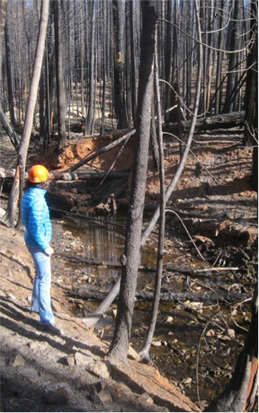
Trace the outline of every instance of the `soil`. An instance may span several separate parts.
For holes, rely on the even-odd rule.
[[[52,336],[42,331],[39,327],[36,314],[30,312],[30,299],[34,272],[31,258],[25,247],[22,232],[1,225],[0,230],[1,241],[0,254],[2,277],[0,292],[1,298],[1,335],[2,343],[0,356],[1,370],[1,411],[196,411],[200,410],[183,392],[159,373],[158,369],[139,362],[137,353],[131,348],[127,366],[113,365],[107,356],[109,343],[98,337],[93,330],[87,329],[80,319],[74,315],[73,304],[67,299],[67,289],[57,280],[58,275],[54,276],[52,286],[53,306],[58,326],[65,332],[62,337]],[[224,134],[220,131],[211,133],[207,131],[196,136],[192,149],[195,156],[189,156],[184,172],[167,206],[181,216],[200,250],[212,264],[215,255],[231,246],[241,250],[252,260],[257,248],[257,193],[249,186],[252,164],[252,149],[242,147],[242,129],[233,129]],[[52,169],[64,170],[89,154],[118,137],[118,133],[109,136],[84,138],[79,134],[74,136],[61,151],[52,146],[44,156],[45,164]],[[61,182],[56,182],[55,192],[59,194],[61,200],[69,199],[72,210],[78,212],[88,209],[92,193],[90,183],[82,192],[82,182],[75,182],[72,191]],[[146,197],[146,214],[152,213],[159,197],[159,178],[150,158]],[[179,147],[168,135],[165,139],[165,155],[166,185],[170,182],[179,162]],[[193,246],[175,215],[169,214],[167,221],[167,241],[177,236],[186,250],[195,254]],[[134,142],[133,138],[113,168],[119,171],[129,169],[133,163]],[[2,136],[1,167],[14,167],[15,154],[6,136]],[[108,170],[120,149],[116,148],[91,162],[91,168]],[[28,164],[43,159],[41,147],[35,140],[30,149]],[[116,201],[118,209],[128,204],[128,180]],[[95,206],[105,203],[109,195],[108,184]],[[256,275],[252,274],[249,286],[244,290],[252,293]],[[5,209],[7,198],[3,193],[0,206]],[[90,165],[79,168],[86,170]]]

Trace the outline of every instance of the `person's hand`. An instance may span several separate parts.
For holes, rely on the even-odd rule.
[[[49,245],[44,251],[44,252],[46,255],[51,256],[54,252],[53,248]]]

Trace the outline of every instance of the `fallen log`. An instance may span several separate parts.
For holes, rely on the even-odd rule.
[[[189,267],[183,267],[167,265],[164,265],[164,272],[177,272],[183,274],[194,274],[196,275],[201,274],[205,274],[221,272],[230,271],[237,271],[240,269],[237,267],[204,267],[196,269]],[[105,266],[111,268],[121,268],[121,263],[119,262],[108,261],[82,257],[74,256],[64,253],[59,253],[55,254],[70,261],[75,263],[82,264],[88,264],[94,266]],[[157,271],[155,267],[151,267],[144,265],[139,265],[138,270],[140,271],[153,272]]]
[[[80,180],[95,179],[100,180],[107,176],[107,171],[103,170],[90,169],[85,171],[79,171],[76,173],[72,172],[72,173],[61,171],[62,172],[56,171],[51,171],[48,177],[52,180],[71,181]],[[127,178],[129,175],[129,171],[125,170],[126,171],[111,171],[108,175],[106,179],[109,178],[115,179],[122,178]],[[0,178],[13,178],[15,175],[15,169],[6,169],[0,167]],[[27,178],[27,171],[25,174],[25,178]]]
[[[120,262],[114,262],[102,260],[98,260],[90,258],[86,258],[82,257],[72,256],[65,253],[59,253],[55,255],[57,255],[60,257],[64,258],[72,262],[80,264],[87,264],[93,266],[99,266],[113,268],[121,268],[122,266]],[[142,265],[140,265],[139,268],[140,271],[151,271],[151,272],[155,271],[155,268],[150,267]]]
[[[245,116],[245,111],[235,112],[224,114],[217,115],[205,118],[201,120],[197,120],[195,127],[195,131],[200,130],[208,130],[222,128],[222,127],[226,129],[238,126],[242,126],[244,124]],[[170,132],[179,128],[178,123],[164,123],[162,130]],[[185,133],[190,127],[191,121],[181,121],[181,125]]]
[[[98,180],[105,178],[110,178],[115,179],[122,178],[126,178],[130,175],[128,171],[111,171],[107,176],[107,171],[103,170],[97,170],[90,169],[86,171],[81,171],[76,173],[62,172],[51,171],[50,174],[50,179],[60,180],[64,181],[85,180],[95,179]]]
[[[160,297],[160,301],[168,302],[191,301],[203,302],[207,304],[218,302],[232,302],[230,303],[241,301],[248,298],[253,296],[251,294],[245,293],[240,294],[222,291],[218,292],[165,292],[161,293]],[[136,294],[136,298],[139,300],[149,300],[149,301],[153,300],[153,293],[143,291]]]
[[[233,303],[245,300],[251,297],[252,299],[252,294],[246,293],[238,294],[240,293],[234,293],[223,291],[213,292],[162,292],[160,295],[160,302],[182,302],[186,301],[201,302],[208,304],[211,304],[217,302],[224,302]],[[101,301],[107,296],[107,292],[99,291],[87,288],[80,287],[69,292],[69,295],[74,298],[84,298],[82,299]],[[141,291],[135,293],[135,297],[136,301],[152,301],[154,296],[153,292]]]

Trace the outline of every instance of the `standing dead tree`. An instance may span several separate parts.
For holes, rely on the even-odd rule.
[[[144,348],[143,349],[140,354],[143,359],[150,360],[149,353],[156,326],[160,297],[162,279],[163,265],[164,238],[165,228],[165,175],[164,166],[163,143],[162,123],[161,114],[161,108],[159,88],[158,63],[157,40],[157,35],[156,37],[155,61],[154,70],[155,89],[155,93],[157,108],[157,127],[158,131],[157,135],[158,139],[159,157],[160,192],[160,211],[159,228],[158,241],[157,262],[157,266],[155,284],[155,292],[152,309],[152,315],[150,324]]]
[[[122,257],[122,271],[118,310],[112,343],[109,352],[109,356],[112,360],[119,361],[126,361],[129,345],[133,315],[135,294],[136,290],[138,267],[138,262],[141,240],[141,232],[143,216],[148,160],[148,155],[150,132],[150,122],[151,104],[153,96],[153,73],[155,42],[156,8],[156,1],[144,1],[141,3],[142,9],[142,28],[141,55],[139,79],[138,112],[136,130],[137,138],[130,196],[130,205],[128,213],[125,240],[125,244],[124,253]]]
[[[25,168],[33,121],[34,112],[36,104],[37,94],[40,77],[44,51],[48,20],[49,0],[42,0],[41,9],[41,17],[36,50],[33,72],[27,106],[24,129],[18,154],[18,158],[15,178],[13,182],[9,199],[7,212],[4,219],[7,225],[14,226],[15,222],[15,214],[17,209],[20,193],[23,189],[24,183]]]
[[[6,20],[7,0],[2,0],[0,4],[0,104],[2,107],[3,101],[3,75],[2,70],[3,64],[2,66],[3,56],[3,49],[4,37]]]
[[[60,0],[56,0],[53,2],[54,10],[54,16],[55,38],[56,65],[56,73],[57,95],[58,117],[58,127],[59,143],[62,144],[65,142],[66,138],[65,120],[66,114],[66,104],[64,84],[63,63],[62,41],[61,36],[61,9]]]
[[[113,0],[113,18],[114,40],[114,87],[115,111],[118,122],[117,129],[123,129],[128,127],[127,112],[125,103],[124,82],[124,59],[123,36],[123,3],[119,0]]]
[[[89,102],[87,116],[85,124],[85,134],[87,135],[93,133],[94,119],[94,93],[96,85],[95,67],[95,63],[96,57],[95,58],[96,38],[95,34],[96,28],[96,8],[94,0],[92,3],[91,16],[91,37],[90,35],[91,49],[89,67],[89,78],[90,82],[89,87]]]

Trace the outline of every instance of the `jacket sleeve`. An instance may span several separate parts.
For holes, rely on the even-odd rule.
[[[30,211],[28,227],[27,229],[30,234],[35,241],[42,250],[44,250],[49,246],[48,226],[52,224],[50,224],[48,208],[46,204],[36,200],[33,204],[33,206]]]

